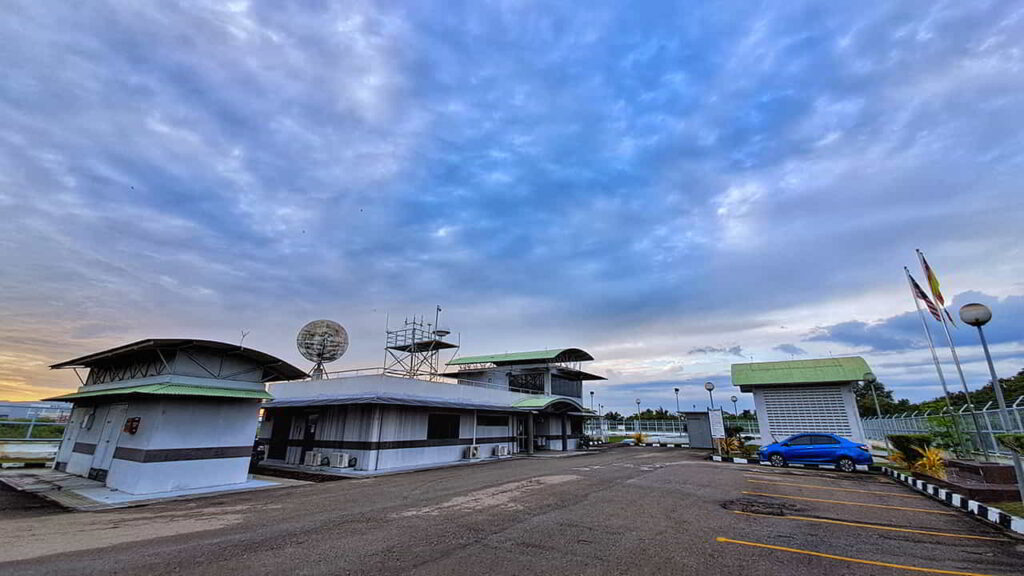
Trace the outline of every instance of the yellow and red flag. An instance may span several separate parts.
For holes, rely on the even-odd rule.
[[[923,270],[926,276],[930,289],[932,295],[935,301],[941,310],[946,316],[951,324],[956,325],[948,311],[945,308],[945,301],[940,289],[940,284],[936,274],[929,264],[921,251],[917,250]]]

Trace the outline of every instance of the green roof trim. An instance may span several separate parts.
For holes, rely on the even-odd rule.
[[[731,368],[732,384],[736,386],[757,386],[851,382],[862,380],[865,373],[871,371],[865,360],[858,356],[834,358],[771,362],[733,364]]]
[[[588,353],[578,348],[564,348],[547,350],[475,356],[464,357],[455,359],[446,364],[451,365],[486,364],[486,363],[503,364],[537,363],[542,362],[569,362],[590,361],[594,358]]]
[[[252,390],[216,387],[196,386],[173,384],[150,384],[145,385],[90,391],[88,390],[46,399],[50,401],[65,401],[107,396],[134,394],[170,396],[191,396],[248,399],[265,399],[270,400],[274,397],[264,390]]]
[[[525,409],[542,409],[546,408],[552,404],[558,402],[567,402],[581,409],[583,408],[579,402],[571,398],[564,397],[542,396],[532,396],[532,397],[521,400],[513,404],[513,407]]]

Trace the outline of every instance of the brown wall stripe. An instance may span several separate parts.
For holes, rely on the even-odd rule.
[[[314,448],[361,450],[380,450],[429,447],[472,445],[475,441],[471,438],[461,438],[457,439],[425,439],[375,442],[363,441],[339,441],[317,440],[312,443]],[[515,437],[506,436],[500,437],[476,438],[476,444],[515,442]],[[288,441],[288,446],[301,447],[307,445],[303,439],[292,439]]]
[[[96,448],[96,444],[93,444],[81,442],[76,442],[72,448],[72,452],[82,454],[90,455],[94,454]]]
[[[147,450],[134,448],[120,447],[116,449],[113,457],[116,459],[144,463],[234,458],[251,457],[253,446],[233,446],[231,447],[214,447]]]

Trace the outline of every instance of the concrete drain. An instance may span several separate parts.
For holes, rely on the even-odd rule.
[[[792,513],[801,510],[800,506],[795,504],[771,501],[758,500],[746,498],[724,501],[721,505],[726,510],[766,515],[783,516],[787,513]]]

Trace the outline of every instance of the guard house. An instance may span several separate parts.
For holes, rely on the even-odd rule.
[[[865,441],[854,392],[854,386],[871,369],[863,358],[854,356],[834,358],[773,362],[732,364],[732,385],[739,386],[741,391],[753,393],[756,412],[762,439],[766,443],[778,441],[797,433],[818,432],[832,433],[857,442]]]
[[[437,351],[455,348],[444,341],[447,331],[437,332],[415,321],[388,333],[388,365],[381,369],[324,374],[325,378],[296,382],[271,383],[270,388],[275,400],[266,404],[260,439],[268,444],[266,465],[311,468],[347,468],[364,473],[425,467],[546,450],[575,450],[583,431],[582,380],[601,378],[579,370],[578,364],[593,357],[576,348],[536,352],[463,358],[446,363],[462,369],[440,374]]]
[[[271,398],[264,387],[268,380],[290,380],[307,376],[301,370],[273,356],[236,345],[213,341],[184,339],[148,339],[55,364],[52,369],[74,369],[83,385],[75,393],[49,399],[73,403],[74,407],[56,458],[55,469],[105,482],[108,487],[132,494],[147,494],[246,483],[258,421],[260,401]]]

